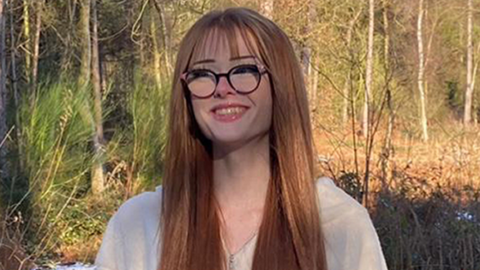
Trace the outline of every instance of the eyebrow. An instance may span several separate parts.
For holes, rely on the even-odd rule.
[[[234,61],[246,59],[254,59],[258,58],[252,55],[246,55],[244,56],[239,56],[230,58],[230,61]],[[213,59],[202,59],[204,60],[200,60],[193,63],[192,66],[200,64],[208,63],[212,63],[217,62]]]

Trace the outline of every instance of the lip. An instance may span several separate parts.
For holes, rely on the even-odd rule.
[[[243,104],[237,103],[223,103],[215,106],[210,110],[210,112],[214,119],[221,122],[227,122],[225,123],[233,122],[238,120],[247,112],[250,107]],[[246,109],[240,113],[231,115],[219,115],[215,113],[216,110],[228,108],[232,108],[233,107],[242,107]]]

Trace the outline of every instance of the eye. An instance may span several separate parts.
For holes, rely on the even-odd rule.
[[[256,74],[260,71],[258,71],[258,67],[254,65],[243,65],[241,66],[235,67],[233,71],[232,72],[233,75],[248,74]]]
[[[191,82],[198,79],[215,79],[215,77],[210,70],[193,70],[187,74],[187,82]]]

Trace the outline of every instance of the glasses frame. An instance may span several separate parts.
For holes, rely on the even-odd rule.
[[[257,64],[241,64],[231,68],[228,72],[224,73],[217,73],[209,69],[203,69],[205,68],[191,70],[183,73],[181,76],[181,79],[185,84],[191,95],[201,99],[205,99],[213,96],[216,91],[219,82],[221,77],[226,77],[227,80],[231,88],[235,90],[236,93],[246,95],[252,93],[257,90],[261,82],[263,75],[268,72],[265,66]],[[259,74],[259,78],[256,86],[252,90],[248,91],[240,91],[235,88],[232,83],[230,77],[231,73],[235,70],[242,67],[248,67],[253,66],[257,67]],[[212,92],[204,96],[200,96],[193,93],[188,86],[187,78],[189,74],[194,71],[203,71],[212,74],[215,79],[215,86],[212,91]]]

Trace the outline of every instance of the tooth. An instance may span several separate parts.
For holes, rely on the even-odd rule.
[[[216,114],[223,115],[229,115],[241,113],[244,109],[240,107],[234,107],[232,108],[225,108],[216,110]]]

